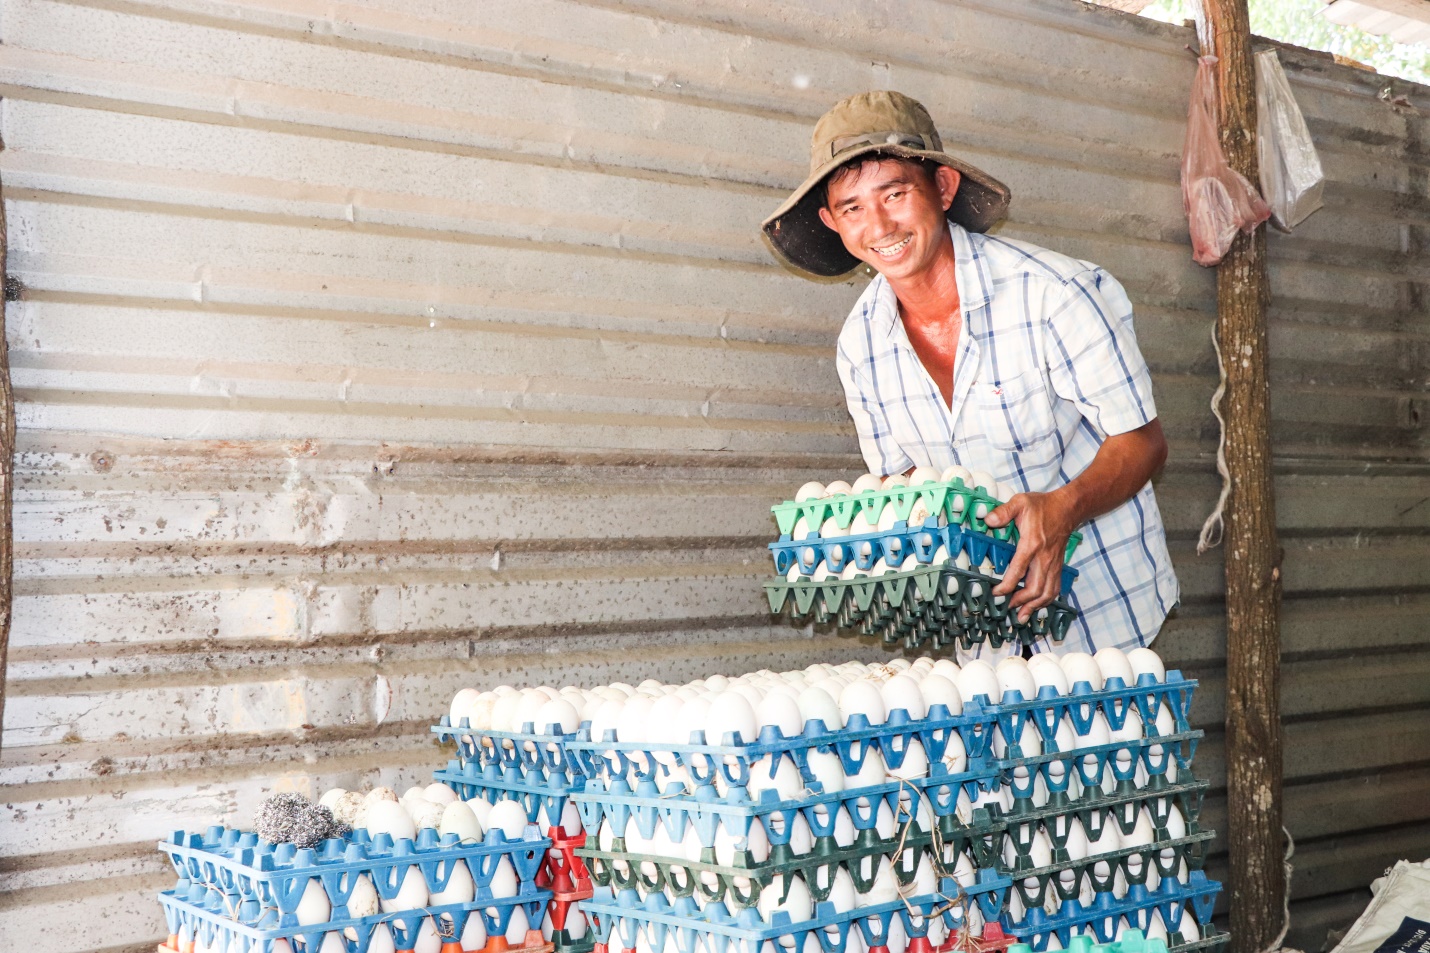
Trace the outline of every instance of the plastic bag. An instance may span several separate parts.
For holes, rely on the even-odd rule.
[[[1229,166],[1219,140],[1214,66],[1218,60],[1213,55],[1198,58],[1198,67],[1192,88],[1182,166],[1182,189],[1193,247],[1193,258],[1198,264],[1209,266],[1220,263],[1239,229],[1249,233],[1270,216],[1270,209],[1249,181]]]
[[[1255,54],[1258,114],[1257,126],[1259,173],[1262,194],[1270,205],[1273,221],[1287,232],[1321,207],[1324,178],[1322,167],[1306,124],[1275,51],[1269,50]]]
[[[1416,953],[1430,944],[1430,871],[1425,864],[1412,864],[1402,860],[1372,886],[1374,899],[1332,953]]]

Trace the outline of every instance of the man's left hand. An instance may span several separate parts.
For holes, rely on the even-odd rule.
[[[1010,607],[1018,612],[1019,622],[1027,623],[1035,611],[1051,603],[1059,594],[1067,542],[1077,523],[1073,507],[1060,492],[1026,493],[1017,494],[990,513],[986,519],[988,525],[997,529],[1014,522],[1020,535],[1016,551],[1001,581],[992,591],[995,596],[1011,596]],[[1017,589],[1019,581],[1026,581],[1022,589]]]

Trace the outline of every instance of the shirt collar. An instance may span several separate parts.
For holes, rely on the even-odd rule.
[[[956,279],[960,300],[960,307],[966,321],[967,316],[982,309],[992,297],[992,282],[986,257],[982,252],[983,236],[973,236],[959,224],[948,222],[956,260]],[[873,297],[869,319],[874,328],[882,328],[886,335],[891,335],[898,320],[897,298],[888,282],[880,274],[871,285]]]

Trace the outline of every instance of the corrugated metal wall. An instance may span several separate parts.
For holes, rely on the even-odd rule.
[[[1175,181],[1191,60],[1186,32],[1062,0],[687,2],[191,0],[3,0],[0,81],[11,272],[26,288],[7,311],[21,425],[15,625],[0,781],[0,949],[150,950],[161,928],[152,894],[170,881],[151,845],[168,830],[247,816],[272,784],[410,783],[443,759],[424,729],[460,684],[643,678],[882,654],[878,647],[770,623],[760,592],[771,503],[808,478],[859,469],[831,361],[834,336],[857,286],[808,284],[774,267],[753,226],[801,176],[810,124],[838,95],[897,86],[928,103],[950,143],[1012,184],[1018,198],[1005,232],[1101,262],[1130,288],[1174,453],[1159,490],[1187,600],[1158,647],[1201,679],[1202,768],[1221,784],[1220,561],[1194,558],[1190,540],[1212,498],[1212,275],[1192,265]],[[1300,842],[1293,940],[1312,947],[1365,900],[1364,885],[1395,857],[1430,855],[1430,656],[1422,624],[1430,581],[1430,481],[1426,463],[1426,124],[1419,111],[1378,100],[1379,79],[1303,57],[1292,73],[1331,177],[1326,207],[1291,239],[1273,237],[1276,442],[1286,571],[1287,818]]]

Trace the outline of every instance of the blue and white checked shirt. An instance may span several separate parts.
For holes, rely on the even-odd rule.
[[[1020,491],[1049,491],[1070,482],[1089,465],[1106,437],[1134,430],[1157,417],[1149,373],[1134,336],[1131,305],[1121,285],[1099,267],[1026,243],[974,233],[950,223],[963,321],[950,410],[907,338],[894,293],[881,275],[871,282],[847,318],[838,340],[837,367],[869,471],[883,476],[921,465],[942,470],[953,464],[989,472]],[[1056,652],[1115,647],[1149,645],[1180,595],[1151,483],[1125,504],[1079,527],[1084,539],[1070,563],[1079,573],[1070,598],[1081,614]],[[980,645],[971,655],[988,658],[1013,654],[1012,645],[995,651]]]

